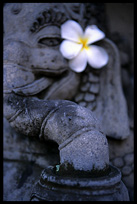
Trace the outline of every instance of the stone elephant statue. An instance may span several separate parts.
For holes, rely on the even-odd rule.
[[[59,144],[61,163],[69,162],[73,164],[75,169],[89,170],[95,167],[101,169],[106,168],[109,162],[106,138],[103,134],[118,139],[123,139],[128,137],[129,132],[127,112],[125,100],[121,88],[119,55],[116,47],[109,39],[105,39],[99,42],[107,51],[109,55],[109,63],[101,70],[87,69],[84,73],[80,74],[74,72],[69,69],[67,60],[65,60],[59,51],[59,46],[61,41],[60,34],[60,25],[68,19],[75,19],[84,26],[84,15],[85,9],[83,4],[77,6],[78,12],[75,11],[71,4],[45,4],[39,3],[27,4],[7,4],[4,8],[4,115],[12,127],[24,134],[30,136],[38,136],[48,140],[53,140]],[[96,136],[96,141],[99,151],[94,150],[94,155],[91,160],[91,146],[95,147],[92,140]],[[92,161],[90,162],[83,162],[84,155]],[[78,137],[81,140],[78,142],[79,146],[72,141],[77,141]],[[72,154],[68,156],[70,150],[74,152],[75,158]],[[85,143],[84,137],[80,135],[87,134]],[[95,159],[102,153],[98,162]],[[100,119],[100,123],[97,122],[96,117]],[[81,148],[84,153],[82,158],[81,153]],[[81,106],[88,106],[86,108]]]

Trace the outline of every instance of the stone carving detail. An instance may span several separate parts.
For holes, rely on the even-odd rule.
[[[123,175],[123,176],[127,176],[131,174],[134,170],[134,157],[133,153],[129,153],[127,154],[122,157],[117,157],[115,158],[111,161],[114,166],[118,167],[121,171]]]
[[[83,75],[81,81],[82,81],[80,86],[78,94],[75,95],[74,101],[80,105],[88,108],[93,111],[96,107],[96,97],[99,93],[100,87],[100,81],[99,77],[100,74],[98,70],[91,70],[91,68],[87,68],[87,69]]]
[[[46,25],[49,24],[55,25],[59,26],[64,23],[67,19],[66,15],[62,12],[58,10],[57,9],[57,12],[55,8],[50,8],[52,9],[48,9],[39,14],[35,21],[30,29],[31,32],[38,32],[38,30],[45,26],[46,23]]]
[[[62,39],[60,37],[60,25],[68,19],[77,20],[84,28],[88,21],[88,15],[85,19],[86,10],[91,8],[86,4],[64,4],[48,3],[44,4],[40,3],[36,3],[28,4],[24,3],[22,4],[6,4],[4,10],[4,114],[10,125],[20,132],[28,136],[44,138],[46,140],[54,140],[59,145],[60,155],[60,161],[62,165],[68,163],[73,164],[74,169],[86,170],[92,170],[95,168],[103,171],[109,164],[108,144],[105,135],[117,139],[123,140],[129,136],[129,127],[126,103],[121,87],[120,70],[120,64],[118,51],[114,43],[108,39],[98,43],[107,50],[110,58],[107,66],[99,70],[95,70],[91,67],[87,67],[86,71],[80,74],[74,73],[69,69],[67,60],[64,59],[59,51],[59,46]],[[85,155],[91,162],[84,161]],[[98,25],[98,19],[94,19]],[[95,118],[99,118],[99,123]],[[9,9],[12,12],[8,14]],[[92,11],[94,6],[91,6]],[[69,153],[71,149],[72,154]]]
[[[46,7],[48,17],[43,18],[36,15],[34,22],[28,22],[36,29],[30,32],[29,28],[27,25],[26,37],[18,28],[17,23],[20,18],[16,19],[14,30],[15,29],[18,35],[16,40],[14,39],[15,35],[11,34],[12,30],[8,32],[9,27],[7,27],[8,19],[5,23],[5,35],[4,66],[4,114],[10,125],[20,132],[28,136],[38,136],[43,138],[46,140],[53,140],[59,145],[60,155],[60,160],[61,164],[69,163],[73,165],[75,169],[88,170],[92,170],[92,168],[104,169],[109,164],[107,143],[105,137],[98,129],[94,115],[86,109],[79,106],[72,102],[58,99],[71,99],[76,93],[80,80],[80,76],[70,70],[68,66],[67,60],[64,59],[58,49],[60,44],[56,41],[60,38],[60,31],[59,26],[62,22],[58,17],[58,11],[54,7],[50,8]],[[99,150],[97,151],[92,149],[93,142],[91,138],[95,134],[98,139],[96,140]],[[83,151],[83,157],[80,157],[82,148],[88,151],[90,162],[87,162],[82,159],[87,152]],[[32,4],[32,7],[27,7],[25,18],[34,5],[36,10],[35,4]],[[84,95],[86,100],[90,100],[88,95]],[[85,138],[89,140],[88,144],[84,142]],[[71,151],[74,153],[75,157],[71,154],[67,154]],[[42,12],[45,16],[45,7]],[[44,19],[46,19],[46,23],[45,25]],[[81,135],[85,135],[84,139]],[[99,155],[103,155],[102,159]],[[52,21],[56,18],[55,22]],[[91,154],[94,155],[90,158]],[[19,36],[18,32],[21,32]],[[61,120],[57,120],[58,117]],[[94,159],[98,157],[98,160]],[[102,154],[99,153],[101,150]],[[77,141],[79,146],[75,141]]]
[[[109,174],[105,177],[91,178],[86,177],[88,178],[79,177],[75,176],[75,178],[61,176],[56,175],[55,171],[53,167],[49,167],[42,172],[40,180],[34,187],[33,191],[31,195],[31,201],[85,201],[127,201],[129,200],[128,193],[124,185],[121,181],[121,175],[118,169],[113,167],[111,167],[111,173]],[[50,191],[50,187],[51,185],[54,190]]]
[[[101,46],[105,47],[110,54],[110,59],[108,65],[101,70],[97,70],[97,71],[90,67],[80,75],[75,73],[70,70],[67,64],[67,60],[64,59],[59,52],[58,48],[61,43],[59,26],[66,20],[73,17],[78,15],[83,16],[86,8],[83,7],[83,4],[75,4],[77,13],[71,10],[71,4],[69,4],[67,10],[65,4],[62,5],[62,11],[59,11],[56,4],[52,6],[47,3],[46,8],[40,6],[39,4],[40,10],[36,15],[32,13],[30,8],[23,4],[22,6],[24,10],[24,15],[26,19],[31,19],[31,21],[28,20],[28,25],[24,24],[20,30],[18,29],[19,19],[22,19],[22,11],[18,15],[18,22],[16,18],[13,23],[5,18],[5,36],[4,40],[5,46],[5,51],[4,58],[6,68],[4,69],[5,81],[4,92],[13,92],[19,95],[28,96],[36,96],[41,99],[64,99],[73,100],[80,105],[84,106],[92,110],[101,121],[102,131],[108,136],[113,137],[116,139],[123,139],[129,137],[129,125],[128,121],[127,108],[121,87],[119,54],[115,45],[110,40],[105,40],[101,42]],[[10,25],[10,24],[14,23],[14,29],[13,31]],[[34,7],[38,4],[34,4],[30,7]],[[25,35],[22,30],[26,29]],[[28,13],[30,9],[30,15],[28,18]],[[15,39],[15,33],[17,33],[16,40]],[[14,51],[12,51],[13,47],[14,42]],[[115,55],[115,59],[111,57]]]

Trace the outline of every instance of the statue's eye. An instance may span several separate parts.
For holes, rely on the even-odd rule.
[[[51,38],[48,37],[40,39],[38,43],[48,46],[56,46],[60,44],[61,43],[61,39],[59,38]]]

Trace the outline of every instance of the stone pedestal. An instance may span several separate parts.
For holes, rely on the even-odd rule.
[[[80,177],[78,176],[73,177],[57,175],[57,174],[54,167],[50,167],[42,171],[40,179],[35,185],[32,191],[31,197],[31,201],[129,201],[128,191],[127,190],[124,184],[121,180],[121,174],[119,170],[115,167],[113,166],[109,166],[109,172],[108,174],[103,176],[95,177],[91,174],[91,177],[87,176],[88,177],[82,177],[82,172]]]

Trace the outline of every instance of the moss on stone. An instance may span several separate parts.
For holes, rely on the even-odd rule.
[[[69,163],[65,163],[65,164],[56,165],[57,167],[58,168],[54,167],[54,173],[59,176],[71,177],[84,178],[95,178],[102,177],[108,175],[111,171],[111,169],[108,164],[104,169],[100,170],[96,169],[93,165],[93,169],[91,171],[75,170],[73,166]]]

